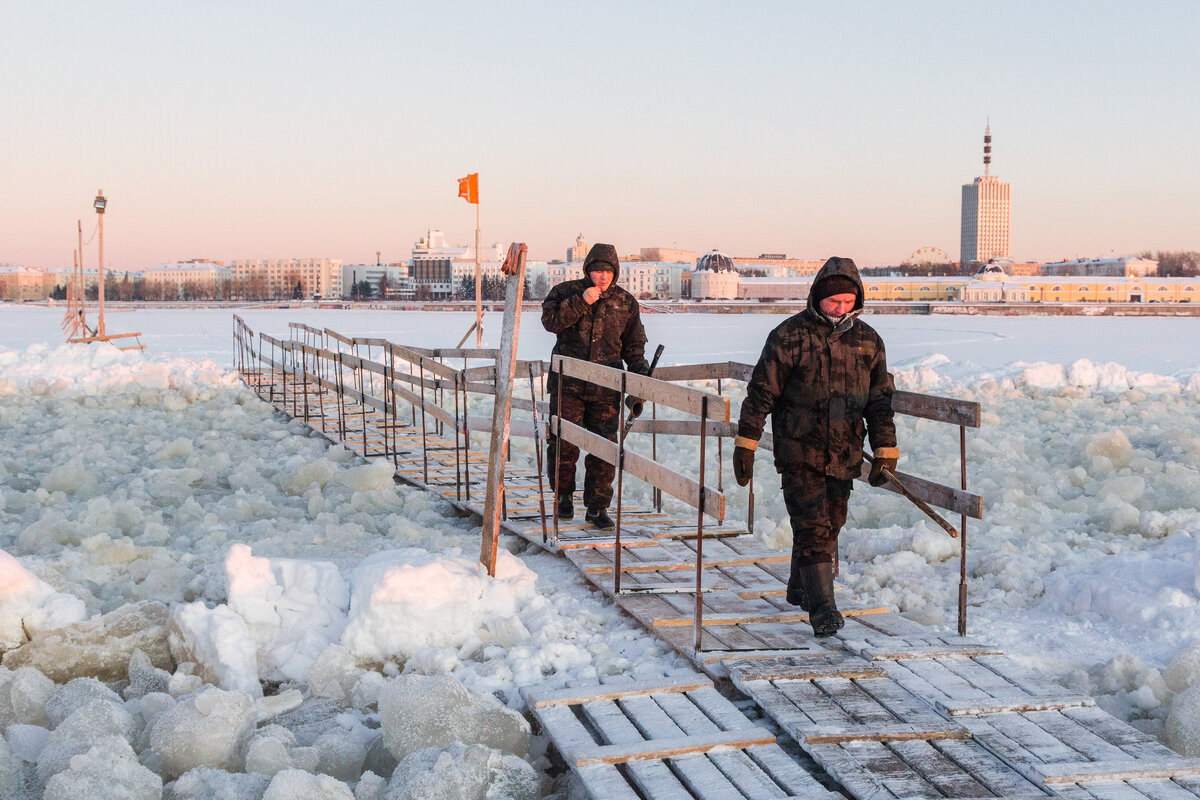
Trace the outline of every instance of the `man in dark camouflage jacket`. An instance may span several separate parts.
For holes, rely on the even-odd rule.
[[[891,402],[894,386],[887,368],[883,341],[875,330],[857,318],[863,307],[864,291],[856,266],[850,258],[831,257],[814,278],[806,309],[771,331],[751,378],[741,410],[733,459],[736,480],[744,487],[752,475],[754,453],[762,434],[766,416],[771,414],[775,468],[781,475],[785,503],[794,533],[787,600],[808,612],[816,637],[830,636],[845,625],[834,600],[833,567],[840,528],[845,523],[852,479],[861,474],[864,436],[868,436],[874,455],[869,481],[874,487],[884,484],[883,469],[894,470],[899,455]]]
[[[644,354],[646,339],[637,300],[628,291],[616,285],[619,274],[619,259],[614,245],[595,243],[583,262],[584,278],[555,285],[543,302],[542,321],[544,328],[558,336],[552,353],[620,369],[623,364],[630,371],[645,375],[651,370]],[[560,392],[563,418],[615,442],[620,419],[619,392],[567,377],[560,388],[552,371],[548,381],[551,413],[558,413]],[[551,434],[547,447],[547,476],[557,495],[559,519],[572,519],[578,447]],[[612,498],[615,467],[590,453],[585,458],[584,502],[587,508],[585,518],[599,529],[608,530],[616,527],[606,512]]]

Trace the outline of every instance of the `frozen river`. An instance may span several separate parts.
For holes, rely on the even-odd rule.
[[[864,318],[885,337],[890,365],[899,367],[940,355],[948,362],[938,371],[957,377],[1001,370],[1015,363],[1046,362],[1067,365],[1080,359],[1121,364],[1132,370],[1168,375],[1200,370],[1200,317],[1172,318],[1092,317],[972,317],[893,315],[871,315]],[[286,337],[290,321],[321,328],[328,327],[346,335],[383,337],[391,341],[433,347],[453,347],[471,325],[473,313],[464,312],[286,309],[232,311],[228,309],[177,310],[147,309],[106,315],[109,333],[140,331],[151,355],[208,359],[220,365],[232,364],[232,315],[237,312],[255,331]],[[754,363],[768,332],[786,318],[781,314],[645,314],[643,318],[650,344],[666,344],[662,364],[732,360]],[[0,345],[19,350],[38,343],[55,345],[61,342],[61,309],[0,304]],[[548,356],[554,337],[542,329],[537,313],[526,313],[521,320],[519,354],[524,359]],[[484,347],[497,347],[502,314],[486,313]]]

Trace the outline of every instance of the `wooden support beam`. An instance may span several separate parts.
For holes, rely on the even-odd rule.
[[[658,366],[655,371],[655,377],[659,379],[673,382],[727,379],[731,378],[740,379],[739,375],[734,375],[731,369],[733,362],[718,362],[716,363],[686,364],[669,366]]]
[[[897,722],[893,723],[856,724],[844,726],[795,725],[791,731],[803,744],[811,745],[828,744],[840,744],[852,742],[881,742],[923,740],[959,740],[972,738],[969,731],[963,727],[949,723],[931,723],[916,725]]]
[[[1190,758],[1165,758],[1160,760],[1150,759],[1039,764],[1034,768],[1043,775],[1047,786],[1077,783],[1109,782],[1151,779],[1167,779],[1188,778],[1200,776],[1200,759]]]
[[[903,391],[893,392],[892,400],[893,410],[898,413],[951,424],[977,428],[981,426],[981,405],[976,402]]]
[[[347,337],[330,329],[327,326],[324,330],[325,335],[337,341],[349,346],[353,346],[354,343],[352,337]]]
[[[572,753],[570,759],[579,767],[602,763],[617,764],[640,760],[672,758],[692,754],[704,753],[717,748],[743,748],[775,744],[776,738],[764,729],[757,735],[747,729],[665,739],[654,739],[630,744],[604,745]]]
[[[773,661],[759,661],[744,664],[733,662],[727,665],[737,686],[754,681],[808,681],[827,678],[866,679],[887,678],[888,674],[881,668],[854,657],[830,652],[824,659],[812,656],[804,656],[798,659],[789,657]]]
[[[984,700],[935,700],[934,703],[939,712],[948,717],[986,715],[990,714],[1061,710],[1068,708],[1093,707],[1095,703],[1093,698],[1081,695],[1065,694],[1057,696],[1046,696],[1034,697],[1021,693],[1015,693],[1010,697],[991,698]]]
[[[676,561],[646,561],[640,562],[622,563],[621,569],[623,573],[636,572],[674,571],[691,570],[695,568],[694,562]],[[710,568],[722,566],[751,565],[763,563],[784,563],[790,561],[790,556],[778,556],[764,557],[756,555],[749,555],[742,558],[728,557],[705,559],[704,566]],[[586,567],[583,572],[592,573],[611,573],[613,569],[613,564],[599,564]]]
[[[914,659],[935,659],[953,657],[966,657],[1004,655],[1003,650],[992,645],[970,642],[936,645],[917,645],[901,642],[894,646],[871,646],[863,642],[848,641],[845,646],[863,657],[875,661],[898,661]]]
[[[640,681],[632,683],[598,685],[587,687],[584,692],[579,688],[537,691],[522,690],[522,695],[531,709],[538,709],[553,705],[574,705],[601,700],[615,700],[629,697],[668,692],[673,693],[686,692],[714,686],[712,681],[699,674],[678,678],[653,681]]]
[[[508,454],[512,389],[516,366],[516,358],[527,249],[525,243],[513,243],[501,270],[507,276],[506,299],[499,353],[496,357],[495,399],[493,410],[483,514],[482,538],[480,560],[491,576],[495,576],[501,522],[504,469]]]
[[[624,376],[626,391],[631,395],[697,416],[702,413],[704,399],[708,400],[709,418],[729,423],[729,399],[716,394],[674,385],[666,381],[555,354],[552,358],[552,367],[557,372],[561,368],[565,376],[583,380],[618,391],[622,389],[622,376]]]
[[[625,451],[625,471],[695,508],[700,508],[700,493],[703,488],[705,512],[719,520],[723,520],[725,511],[725,494],[707,486],[703,487],[696,481],[637,453]],[[617,465],[619,452],[617,443],[611,441],[567,420],[562,420],[562,437],[589,453],[613,465]],[[558,417],[551,417],[549,430],[558,431]]]
[[[664,435],[682,435],[697,436],[701,435],[702,423],[698,420],[683,420],[651,419],[642,417],[636,420],[630,428],[630,433],[648,433]],[[737,424],[733,423],[709,420],[703,427],[705,435],[732,438],[736,436]]]
[[[704,663],[768,660],[774,660],[799,657],[820,657],[828,655],[829,651],[816,644],[800,644],[795,648],[781,649],[747,650],[721,649],[704,650],[694,655],[695,659]]]

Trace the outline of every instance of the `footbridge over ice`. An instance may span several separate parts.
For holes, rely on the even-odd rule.
[[[511,349],[434,349],[291,324],[285,336],[256,333],[235,317],[235,362],[243,378],[266,402],[365,457],[391,459],[398,479],[439,495],[453,506],[484,518],[483,562],[500,531],[561,555],[623,610],[695,664],[694,676],[656,682],[609,683],[551,691],[523,689],[528,708],[592,797],[598,800],[715,800],[719,798],[790,798],[880,800],[912,798],[1069,798],[1073,800],[1186,800],[1200,796],[1200,760],[1187,759],[1014,661],[997,648],[966,636],[966,539],[968,519],[983,519],[982,499],[966,487],[967,429],[980,425],[978,404],[898,391],[896,411],[958,428],[961,479],[950,485],[913,475],[896,476],[918,501],[951,514],[963,539],[959,599],[959,636],[939,635],[885,607],[866,606],[838,590],[847,625],[835,638],[813,639],[805,614],[784,601],[789,558],[752,536],[755,486],[750,486],[744,519],[730,519],[724,464],[734,434],[727,388],[749,378],[750,366],[731,362],[663,367],[651,379],[566,358],[507,364],[515,382],[503,378]],[[557,518],[553,495],[541,477],[540,446],[549,430],[617,467],[616,529],[610,533]],[[645,399],[648,415],[629,424],[615,443],[558,418],[544,396],[544,378],[552,371]],[[742,695],[772,720],[771,730],[755,722],[730,700]],[[510,439],[532,439],[532,456],[512,457]],[[625,481],[644,482],[638,503],[625,502]],[[498,388],[510,415],[494,415]],[[494,510],[498,529],[487,531]]]

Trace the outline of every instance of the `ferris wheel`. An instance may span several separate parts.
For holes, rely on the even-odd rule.
[[[925,264],[949,264],[954,262],[948,254],[940,248],[929,246],[916,250],[910,254],[904,263],[910,266]]]

